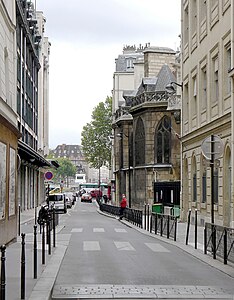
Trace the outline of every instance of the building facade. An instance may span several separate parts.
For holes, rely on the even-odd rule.
[[[17,222],[17,174],[18,164],[17,157],[18,139],[20,135],[17,124],[16,103],[16,64],[15,55],[16,51],[15,28],[16,24],[15,11],[15,1],[1,0],[0,3],[0,244],[4,244],[11,240],[16,236]]]
[[[43,37],[40,33],[36,16],[34,4],[30,1],[23,0],[11,1],[0,0],[1,28],[0,37],[1,41],[0,46],[0,135],[0,151],[1,155],[0,170],[0,244],[5,244],[17,237],[17,231],[19,210],[37,207],[40,203],[44,202],[44,175],[45,167],[49,167],[50,163],[46,161],[44,157],[45,153],[38,153],[38,143],[40,134],[38,131],[38,121],[42,114],[38,110],[40,101],[42,101],[42,96],[38,96],[40,88],[41,79],[39,77],[40,64],[39,59],[40,47]]]
[[[233,70],[234,65],[233,46],[233,34],[234,0],[220,0],[194,1],[181,1],[182,13],[182,81],[183,85],[182,126],[182,196],[181,200],[182,218],[185,219],[189,209],[198,211],[198,218],[201,224],[213,221],[217,224],[225,226],[234,226],[233,177],[234,179],[233,160]],[[210,158],[203,150],[204,140],[211,138],[217,140],[221,140],[221,155],[215,155],[214,165],[210,166]],[[208,152],[214,151],[210,147]]]
[[[73,187],[78,186],[78,184],[80,180],[86,182],[99,182],[99,170],[97,169],[91,168],[85,159],[85,158],[82,151],[82,147],[79,145],[71,145],[61,144],[63,145],[58,145],[55,149],[51,151],[53,158],[67,158],[76,166],[77,172],[76,177],[72,178],[69,179],[69,185],[70,187],[75,186]],[[103,182],[108,183],[109,181],[109,169],[104,166],[100,168],[100,181]]]
[[[151,205],[155,202],[163,202],[163,197],[160,198],[156,191],[159,182],[167,182],[171,181],[179,183],[180,179],[180,142],[177,137],[180,133],[180,105],[179,96],[169,94],[166,90],[166,86],[176,79],[177,72],[176,53],[172,49],[157,47],[147,47],[142,50],[141,63],[141,72],[139,72],[139,61],[136,61],[137,75],[134,74],[134,62],[132,73],[138,80],[132,81],[138,84],[132,91],[130,86],[118,86],[120,92],[118,93],[119,97],[114,97],[114,104],[113,135],[114,139],[113,144],[113,167],[115,179],[115,204],[119,202],[122,193],[126,194],[129,202],[129,206],[142,209],[146,203]],[[176,108],[172,103],[176,100],[178,104]],[[116,95],[115,86],[112,94]],[[122,75],[118,73],[118,78]],[[143,75],[140,78],[139,73]],[[118,105],[119,109],[115,110]]]

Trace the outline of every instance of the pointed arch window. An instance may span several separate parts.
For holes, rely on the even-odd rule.
[[[137,122],[136,128],[135,139],[135,164],[138,165],[143,165],[145,162],[145,133],[144,124],[141,118],[139,118]]]
[[[155,159],[156,163],[170,163],[171,159],[171,120],[169,117],[165,116],[159,123],[156,130],[155,135]]]

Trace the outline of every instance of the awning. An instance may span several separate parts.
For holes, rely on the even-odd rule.
[[[51,164],[46,159],[25,143],[19,140],[18,143],[18,153],[21,159],[29,162],[30,163],[39,167],[43,167],[48,166],[46,167],[51,167]]]

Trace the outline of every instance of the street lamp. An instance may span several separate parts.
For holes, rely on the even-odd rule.
[[[168,93],[175,93],[176,91],[175,87],[173,86],[175,85],[180,86],[183,91],[183,84],[180,84],[176,82],[169,82],[171,83],[167,84],[165,88]]]

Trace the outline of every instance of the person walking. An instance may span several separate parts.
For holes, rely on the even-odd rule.
[[[124,212],[125,208],[126,210],[127,204],[127,200],[125,194],[122,194],[122,199],[120,203],[120,215],[119,220],[122,220]]]

